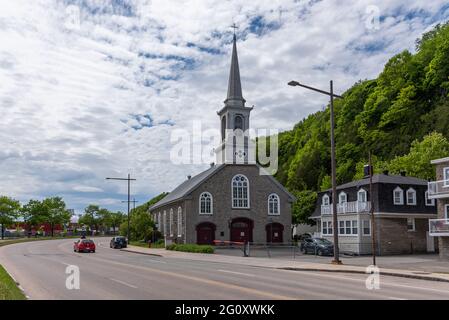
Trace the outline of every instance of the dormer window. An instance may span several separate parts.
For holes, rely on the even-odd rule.
[[[402,205],[404,204],[403,197],[403,190],[399,187],[398,187],[394,189],[393,194],[394,205]]]
[[[367,202],[367,193],[364,189],[360,189],[357,194],[357,198],[358,202],[362,202],[363,203]]]
[[[339,203],[342,204],[347,202],[347,194],[345,192],[341,192],[339,195]]]
[[[416,197],[416,192],[413,188],[409,188],[407,191],[407,205],[415,205],[417,204]]]
[[[325,206],[329,206],[330,204],[330,199],[328,195],[326,193],[322,198],[322,205]]]

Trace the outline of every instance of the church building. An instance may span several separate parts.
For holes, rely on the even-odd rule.
[[[228,86],[227,97],[221,110],[217,112],[221,125],[221,144],[215,149],[217,162],[208,169],[194,177],[190,177],[149,209],[153,219],[166,240],[181,243],[214,244],[214,240],[261,243],[272,242],[281,243],[291,241],[291,225],[292,221],[291,208],[294,198],[272,175],[262,174],[263,170],[256,162],[255,146],[246,133],[250,126],[250,117],[251,107],[246,107],[242,93],[235,35],[234,34],[231,65]]]

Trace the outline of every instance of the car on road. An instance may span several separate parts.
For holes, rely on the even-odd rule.
[[[123,236],[115,236],[117,237],[113,237],[110,242],[110,248],[115,248],[113,249],[122,248],[126,248],[127,246],[127,239]]]
[[[311,253],[322,256],[327,255],[333,255],[334,247],[332,242],[326,239],[322,238],[306,238],[301,244],[301,250],[304,254]]]
[[[94,241],[90,239],[80,239],[75,242],[74,243],[74,252],[91,252],[95,253],[96,247]]]

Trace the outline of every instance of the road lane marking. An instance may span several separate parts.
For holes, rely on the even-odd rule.
[[[109,278],[109,280],[113,281],[118,283],[132,288],[137,289],[137,286],[132,285],[123,281],[112,278]]]
[[[251,274],[244,273],[238,272],[227,270],[222,269],[218,269],[217,271],[222,272],[234,274],[247,276],[251,277],[255,277],[255,275]]]
[[[299,272],[311,275],[318,277],[324,277],[352,281],[361,282],[365,283],[366,279],[359,279],[347,277],[336,276],[318,273],[315,272],[317,271],[304,271],[284,270],[282,271],[293,272]],[[449,291],[447,290],[434,289],[434,288],[421,287],[406,285],[399,284],[388,282],[384,279],[382,280],[381,281],[381,286],[391,286],[408,288],[422,290],[439,292],[447,294]],[[386,277],[388,277],[388,275],[381,275],[381,278]],[[358,274],[362,276],[365,274]],[[280,270],[282,269],[277,269]],[[427,280],[422,280],[425,281]]]

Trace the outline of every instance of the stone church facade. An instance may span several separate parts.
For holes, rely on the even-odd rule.
[[[214,244],[214,241],[228,241],[261,243],[274,242],[279,243],[291,241],[291,225],[292,221],[291,208],[294,198],[272,175],[262,174],[263,170],[255,161],[255,147],[246,133],[249,128],[249,119],[252,108],[246,107],[242,94],[235,35],[234,37],[231,64],[227,96],[224,107],[217,113],[220,119],[222,140],[216,151],[217,163],[198,175],[189,178],[148,210],[166,240],[181,243]]]

